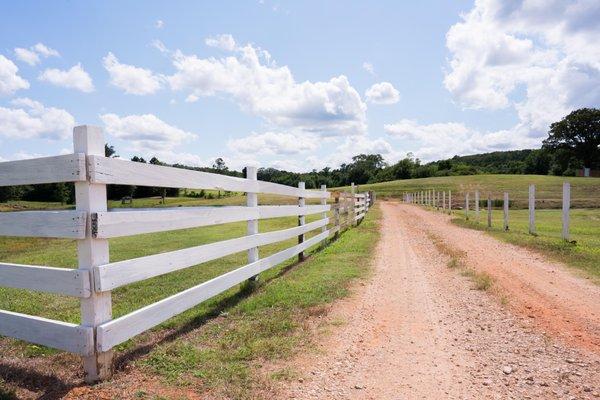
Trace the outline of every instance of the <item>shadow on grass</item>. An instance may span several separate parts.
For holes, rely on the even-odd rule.
[[[279,272],[268,279],[260,279],[256,281],[247,281],[241,284],[239,291],[221,300],[209,311],[192,319],[178,328],[162,332],[157,332],[158,335],[141,345],[118,356],[115,361],[115,369],[119,371],[123,370],[129,364],[148,354],[155,346],[172,342],[181,337],[199,328],[234,307],[255,292],[255,290],[271,281],[282,277],[311,258],[312,253],[306,255],[304,261],[290,263],[281,268]]]
[[[69,377],[59,377],[54,374],[41,371],[52,371],[54,357],[47,357],[38,362],[33,366],[24,366],[9,362],[0,362],[0,400],[11,400],[19,398],[13,389],[3,387],[3,382],[13,388],[19,388],[34,392],[37,399],[61,399],[70,391],[75,388],[85,386],[81,379],[81,365],[75,361],[72,366],[73,372]],[[150,353],[153,348],[158,345],[171,342],[203,326],[223,313],[229,310],[254,293],[257,289],[275,279],[281,278],[310,259],[317,250],[307,254],[303,262],[291,262],[283,266],[278,273],[265,280],[247,281],[241,284],[239,291],[219,301],[208,311],[194,318],[177,328],[150,333],[150,339],[130,350],[118,355],[114,362],[115,372],[123,371],[126,366]]]

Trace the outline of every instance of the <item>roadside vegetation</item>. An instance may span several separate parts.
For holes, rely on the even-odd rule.
[[[536,210],[536,235],[528,234],[528,210],[510,210],[509,212],[509,231],[503,231],[502,226],[503,215],[502,210],[492,210],[492,228],[487,228],[487,213],[482,210],[479,223],[475,220],[473,211],[469,221],[465,221],[463,212],[455,212],[453,222],[462,226],[486,231],[495,237],[504,241],[529,248],[540,252],[555,260],[559,261],[583,271],[600,283],[600,209],[574,209],[570,211],[570,242],[561,239],[561,233],[562,227],[560,210]]]

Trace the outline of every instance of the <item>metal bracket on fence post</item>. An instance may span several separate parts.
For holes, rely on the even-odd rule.
[[[97,239],[92,236],[91,225],[91,218],[87,218],[86,237],[77,241],[77,248],[79,269],[91,275],[93,267],[109,263],[109,244],[107,239]],[[80,299],[81,325],[94,328],[94,337],[97,326],[112,319],[111,291],[101,292],[92,291],[90,297]],[[90,215],[94,213],[107,211],[107,193],[105,184],[95,184],[89,183],[89,176],[87,181],[75,183],[76,210],[84,211]],[[105,143],[101,127],[84,125],[75,127],[73,132],[74,152],[88,155],[105,156]],[[110,378],[112,371],[113,351],[99,352],[96,336],[94,338],[94,354],[89,356],[83,356],[83,363],[86,382],[91,383]]]
[[[305,224],[305,216],[303,215],[299,215],[298,218],[298,226],[301,226]],[[304,207],[305,205],[305,198],[303,197],[299,197],[298,200],[298,206],[300,207]],[[304,234],[300,234],[299,236],[298,234],[298,244],[304,243],[304,239],[305,235]],[[298,255],[298,261],[302,262],[305,258],[304,252],[300,252]],[[305,190],[305,182],[299,182],[297,187],[301,190]]]
[[[246,192],[246,202],[247,207],[258,207],[258,192]],[[247,235],[253,235],[258,234],[259,230],[258,220],[247,220]],[[248,249],[247,253],[248,263],[252,263],[259,260],[259,250],[257,246],[252,248]],[[257,181],[257,168],[253,166],[248,166],[244,169],[246,170],[246,179],[253,181]],[[259,277],[255,275],[248,280],[252,281],[256,281]]]

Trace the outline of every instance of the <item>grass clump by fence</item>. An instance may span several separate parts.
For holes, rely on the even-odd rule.
[[[600,209],[570,209],[570,241],[561,240],[561,210],[536,210],[536,235],[528,234],[529,215],[527,210],[509,210],[509,231],[504,231],[502,227],[503,214],[501,210],[492,210],[492,228],[487,227],[487,215],[485,210],[481,210],[479,223],[472,212],[470,220],[465,220],[463,212],[456,212],[453,222],[462,226],[487,231],[493,236],[507,242],[541,252],[553,259],[583,271],[600,283]]]

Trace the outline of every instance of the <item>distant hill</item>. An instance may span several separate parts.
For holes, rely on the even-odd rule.
[[[494,152],[454,157],[448,160],[454,163],[463,163],[477,168],[482,173],[495,173],[510,174],[521,173],[525,169],[527,157],[538,150],[527,149],[524,150],[498,151]]]

